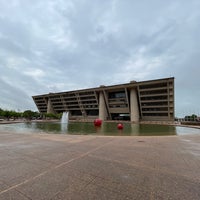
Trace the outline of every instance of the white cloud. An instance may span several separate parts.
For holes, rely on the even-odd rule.
[[[68,48],[71,51],[75,48],[77,47],[77,43],[76,43],[71,35],[72,34],[68,31],[66,34],[65,31],[63,29],[55,27],[56,31],[55,31],[56,33],[51,35],[47,38],[58,46],[58,48],[61,48],[63,50]]]
[[[39,69],[29,68],[28,70],[23,72],[24,74],[29,76],[37,80],[38,80],[43,77],[45,76],[45,72],[43,70]]]
[[[12,56],[8,57],[7,56],[6,63],[6,67],[9,67],[7,68],[18,70],[22,70],[23,68],[22,66],[29,64],[29,60],[25,58],[21,57],[16,57],[14,56],[10,57]]]
[[[141,46],[142,47],[138,49],[138,51],[131,55],[130,56],[121,66],[121,67],[117,72],[114,77],[115,82],[120,82],[117,80],[121,80],[128,82],[131,80],[142,81],[140,80],[145,80],[151,77],[151,79],[156,78],[154,79],[159,78],[161,77],[156,77],[157,73],[157,71],[162,71],[162,69],[166,67],[166,62],[172,59],[170,58],[165,55],[149,56],[148,52],[148,48]]]

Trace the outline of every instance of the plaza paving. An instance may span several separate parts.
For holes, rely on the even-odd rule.
[[[42,135],[7,133],[0,133],[0,199],[5,200],[9,199],[22,200],[38,200],[42,199],[53,200],[63,199],[86,200],[94,199],[101,200],[118,200],[129,199],[146,200],[161,199],[200,200],[200,136],[163,136],[131,137],[127,136],[123,137],[85,136],[59,135]]]

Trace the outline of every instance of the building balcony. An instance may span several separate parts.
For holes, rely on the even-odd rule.
[[[150,97],[163,96],[168,96],[168,93],[158,93],[156,94],[140,94],[140,97]]]
[[[166,86],[164,86],[162,87],[147,88],[142,88],[144,89],[139,88],[140,93],[141,92],[146,91],[152,91],[159,90],[168,89],[168,87]]]
[[[142,111],[142,113],[168,113],[168,111]]]

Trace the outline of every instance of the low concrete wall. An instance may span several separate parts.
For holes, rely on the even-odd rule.
[[[188,122],[185,121],[183,122],[181,122],[181,124],[186,125],[191,125],[200,126],[200,122],[186,121]]]

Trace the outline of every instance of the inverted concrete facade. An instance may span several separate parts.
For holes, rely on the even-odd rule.
[[[94,88],[85,89],[56,93],[52,93],[34,96],[33,95],[33,99],[40,113],[61,113],[68,110],[70,119],[88,119],[99,118],[103,120],[129,120],[134,122],[143,121],[154,121],[152,120],[161,121],[170,121],[174,120],[174,77],[169,78],[159,79],[139,82],[133,81],[123,84],[107,86],[102,86]]]

